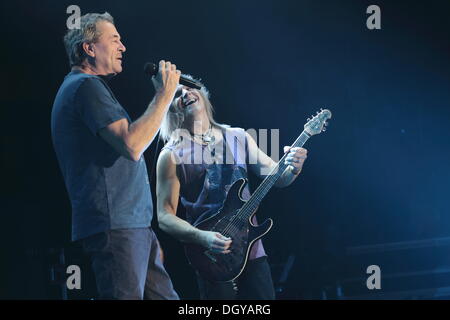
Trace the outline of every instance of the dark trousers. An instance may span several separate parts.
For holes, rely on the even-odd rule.
[[[199,274],[197,277],[201,299],[208,300],[275,300],[275,295],[271,272],[266,256],[265,256],[251,260],[249,260],[246,267],[240,276],[236,280],[229,282],[211,282],[203,278]]]
[[[143,299],[174,300],[179,298],[165,269],[162,262],[160,246],[155,234],[150,228],[137,228],[135,229],[127,229],[111,230],[97,234],[82,240],[83,249],[90,257],[100,299],[138,300]]]

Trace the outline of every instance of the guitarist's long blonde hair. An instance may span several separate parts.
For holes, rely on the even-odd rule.
[[[177,106],[174,99],[171,104],[168,111],[163,119],[162,124],[160,130],[160,137],[164,142],[168,142],[170,140],[174,142],[178,141],[180,137],[177,129],[181,129],[185,120],[183,111]],[[214,109],[209,99],[210,98],[210,94],[207,88],[198,80],[193,78],[191,75],[183,74],[184,77],[188,78],[197,82],[202,86],[198,91],[201,95],[205,103],[206,112],[209,120],[212,126],[223,128],[229,127],[229,126],[217,123],[214,119],[213,116]]]

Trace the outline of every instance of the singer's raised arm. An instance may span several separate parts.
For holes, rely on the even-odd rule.
[[[142,116],[130,124],[127,118],[123,118],[112,123],[99,131],[99,135],[117,151],[123,156],[134,161],[138,161],[143,153],[152,142],[159,128],[165,114],[174,96],[179,81],[180,71],[176,69],[176,65],[161,60],[158,74],[152,79],[156,92],[155,96]]]

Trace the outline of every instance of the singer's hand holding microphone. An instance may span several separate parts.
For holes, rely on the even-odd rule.
[[[156,91],[156,94],[159,95],[169,103],[173,100],[180,79],[181,73],[180,71],[176,69],[176,65],[168,61],[161,60],[159,63],[159,67],[156,73],[152,74],[152,81]],[[146,73],[147,71],[147,67],[148,63],[145,68]]]

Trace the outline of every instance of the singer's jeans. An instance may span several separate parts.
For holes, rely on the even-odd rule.
[[[161,250],[156,236],[151,228],[137,228],[133,229],[110,230],[92,236],[82,240],[83,248],[90,256],[93,270],[95,275],[99,299],[111,299],[134,300],[144,299],[173,300],[180,299],[174,290],[169,276],[164,268],[161,258]]]

